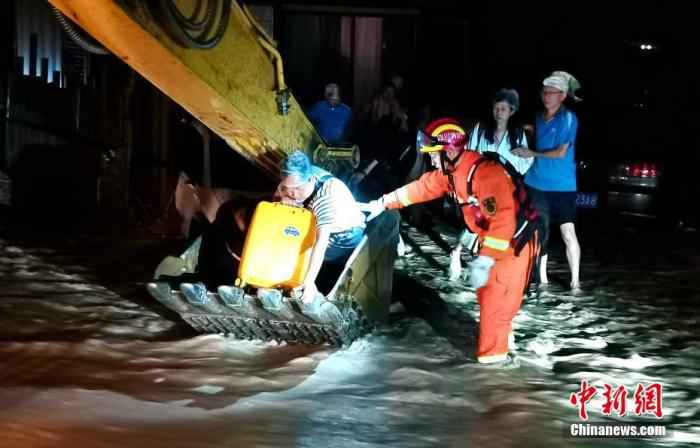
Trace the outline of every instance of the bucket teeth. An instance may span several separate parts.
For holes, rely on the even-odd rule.
[[[152,297],[153,297],[168,308],[178,313],[181,313],[187,311],[188,305],[179,300],[178,293],[172,289],[169,283],[160,281],[156,281],[147,283],[147,290]]]
[[[209,301],[209,299],[206,287],[200,283],[182,283],[180,286],[180,290],[187,300],[190,303],[194,305],[206,305]]]
[[[243,306],[245,301],[245,294],[243,289],[233,286],[220,286],[218,289],[219,296],[226,306],[235,309],[239,308]]]
[[[155,281],[147,285],[148,292],[160,302],[178,313],[191,327],[202,333],[221,334],[240,339],[285,342],[292,344],[299,344],[340,346],[351,342],[366,332],[370,326],[359,305],[351,301],[337,303],[318,296],[311,304],[304,304],[294,299],[285,298],[280,291],[272,289],[258,290],[255,296],[248,295],[242,288],[231,286],[220,286],[216,293],[208,291],[202,283],[182,283],[178,290],[172,288],[168,283]]]
[[[147,285],[147,289],[150,294],[160,302],[167,305],[173,301],[171,292],[171,288],[169,284],[165,282],[149,282]]]
[[[263,307],[267,310],[271,312],[277,312],[287,307],[283,303],[283,296],[280,290],[273,289],[269,289],[261,288],[257,290],[257,297],[261,302]]]

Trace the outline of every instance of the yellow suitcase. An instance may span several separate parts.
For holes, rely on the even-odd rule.
[[[303,208],[289,206],[279,203],[263,201],[257,205],[248,230],[242,253],[237,282],[239,286],[251,285],[264,288],[293,288],[301,285],[308,270],[312,249],[316,238],[315,219],[311,212]]]

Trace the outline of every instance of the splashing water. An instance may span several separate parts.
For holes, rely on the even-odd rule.
[[[414,250],[396,263],[395,304],[389,323],[343,349],[230,340],[217,335],[198,336],[148,297],[142,287],[163,248],[135,244],[87,253],[79,243],[57,248],[0,241],[0,404],[0,429],[5,447],[93,446],[100,447],[341,446],[345,447],[542,446],[678,446],[700,443],[698,316],[695,303],[698,297],[697,270],[681,268],[642,272],[601,265],[589,256],[581,271],[588,274],[583,293],[574,295],[555,285],[526,300],[514,323],[518,349],[509,365],[498,368],[480,366],[473,361],[479,311],[474,292],[447,278],[448,255],[426,236],[409,229],[405,235]],[[661,382],[664,386],[664,423],[673,436],[657,440],[582,440],[568,437],[569,424],[578,423],[578,410],[568,402],[584,378],[594,385],[625,385],[630,391],[638,383]],[[590,420],[603,421],[601,392],[589,404]],[[565,275],[565,263],[554,261],[551,273]],[[623,422],[640,421],[629,411]]]

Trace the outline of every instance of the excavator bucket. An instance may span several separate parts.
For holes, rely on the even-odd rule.
[[[162,304],[178,314],[198,332],[230,335],[236,338],[294,343],[339,345],[348,344],[371,329],[374,324],[384,321],[388,314],[392,289],[392,277],[399,232],[399,213],[393,211],[384,213],[369,223],[365,236],[345,264],[332,289],[326,296],[318,296],[314,302],[306,304],[285,294],[282,289],[243,287],[221,284],[216,291],[208,291],[191,283],[196,280],[200,239],[196,240],[180,257],[166,257],[157,268],[154,280],[147,285],[148,292]]]

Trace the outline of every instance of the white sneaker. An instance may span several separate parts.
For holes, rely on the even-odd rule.
[[[477,359],[478,363],[473,366],[483,369],[511,369],[518,368],[520,365],[519,361],[513,355],[505,354],[503,355],[498,355],[495,357],[487,357],[493,359],[486,360],[482,360],[482,358]]]
[[[502,354],[480,356],[476,357],[479,364],[498,364],[508,360],[510,358],[506,352]]]

